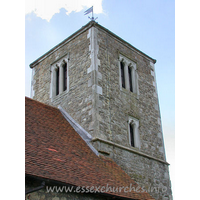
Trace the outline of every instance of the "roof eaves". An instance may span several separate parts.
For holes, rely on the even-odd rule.
[[[73,187],[75,190],[72,191],[76,191],[76,187],[77,189],[78,187],[80,192],[81,187],[78,185],[71,184],[69,183],[56,180],[43,177],[41,177],[39,176],[26,173],[25,172],[25,176],[28,178],[31,178],[32,180],[36,179],[34,180],[44,181],[45,183],[45,185],[49,185],[66,186]],[[117,195],[105,192],[100,192],[96,191],[98,192],[86,193],[87,194],[98,195],[108,197],[112,197],[114,200],[114,198],[118,199],[127,200],[139,200],[137,197],[137,199],[129,197]],[[146,200],[156,200],[153,198],[149,198],[151,199],[143,199]]]

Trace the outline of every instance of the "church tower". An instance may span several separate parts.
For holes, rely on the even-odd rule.
[[[32,72],[32,84],[31,94],[32,98],[41,102],[57,107],[60,105],[74,119],[93,137],[92,144],[100,154],[111,158],[132,178],[142,187],[148,191],[155,199],[171,199],[171,188],[168,168],[168,164],[166,160],[160,113],[156,84],[155,67],[156,60],[150,57],[134,47],[107,29],[103,27],[94,21],[91,21],[31,64]]]

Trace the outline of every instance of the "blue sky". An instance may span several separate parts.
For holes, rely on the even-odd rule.
[[[147,0],[97,0],[84,0],[80,1],[76,0],[70,1],[66,0],[50,1],[45,5],[46,1],[26,0],[25,32],[25,95],[30,97],[31,75],[31,70],[29,64],[45,53],[84,25],[89,22],[88,15],[84,16],[84,11],[94,4],[94,16],[98,17],[97,22],[140,50],[151,57],[157,60],[155,67],[159,99],[165,144],[167,160],[170,164],[170,173],[172,184],[172,188],[174,189],[175,161],[174,158],[175,118],[175,4],[174,0],[155,0],[151,1]]]

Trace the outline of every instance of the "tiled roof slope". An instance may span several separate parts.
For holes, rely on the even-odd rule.
[[[114,162],[110,159],[102,156],[99,157],[95,155],[85,142],[65,119],[57,108],[52,107],[26,97],[25,102],[26,106],[25,111],[25,122],[26,126],[25,129],[26,133],[25,140],[26,143],[25,148],[26,153],[25,156],[26,167],[25,168],[26,174],[57,181],[67,184],[78,186],[92,186],[97,187],[101,186],[118,187],[129,187],[132,182],[132,187],[137,188],[137,184]],[[144,192],[138,193],[133,191],[131,192],[126,192],[122,190],[121,192],[114,192],[108,191],[107,194],[109,194],[120,197],[125,197],[135,199],[153,199],[148,193]]]

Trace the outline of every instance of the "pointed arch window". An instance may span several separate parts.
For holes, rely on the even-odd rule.
[[[123,88],[130,91],[131,92],[136,94],[138,99],[139,95],[138,80],[137,68],[136,63],[130,59],[120,54],[119,57],[119,73],[120,81],[119,79],[120,84],[120,88],[122,91],[122,87]]]
[[[61,93],[66,92],[66,93],[69,92],[69,74],[68,69],[69,71],[68,63],[68,59],[69,61],[68,54],[65,58],[64,56],[63,58],[58,60],[51,65],[51,74],[50,97],[53,101],[53,98],[60,95]]]
[[[60,72],[59,68],[59,66],[56,71],[56,95],[60,94],[59,93],[59,78],[60,80],[59,76],[60,78],[60,74],[59,70]]]
[[[130,134],[130,143],[132,147],[135,147],[134,136],[134,124],[129,124]]]
[[[121,68],[121,79],[122,87],[125,88],[125,73],[124,68],[124,64],[121,60],[120,64]]]
[[[64,91],[67,90],[67,63],[64,63],[63,70],[63,89]]]
[[[139,148],[139,150],[141,146],[140,142],[139,129],[139,120],[135,118],[131,117],[129,117],[128,124],[128,133],[129,143],[131,147]]]
[[[133,92],[133,86],[132,73],[132,69],[129,65],[128,68],[129,81],[130,91]]]

